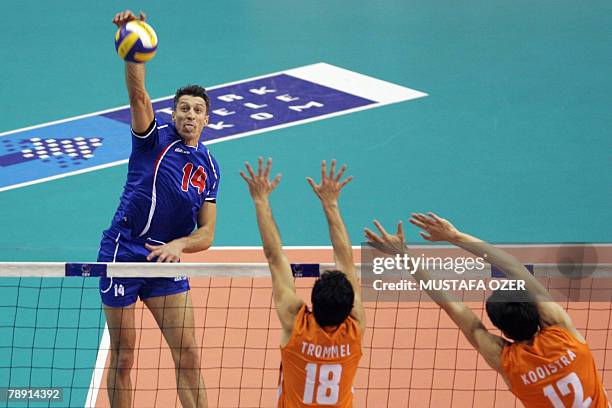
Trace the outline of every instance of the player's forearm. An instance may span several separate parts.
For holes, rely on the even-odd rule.
[[[328,223],[330,238],[332,243],[334,254],[337,262],[346,265],[354,265],[352,248],[350,239],[344,223],[342,219],[339,207],[337,202],[329,202],[331,203],[322,202],[323,208]]]
[[[293,276],[291,272],[291,267],[282,250],[282,243],[280,235],[274,219],[268,198],[254,199],[256,215],[264,252],[270,268],[274,298],[277,305],[282,303],[282,298],[287,288],[295,293]]]
[[[145,87],[145,64],[125,62],[125,76],[131,111],[132,129],[136,132],[144,132],[150,125],[154,118],[154,113],[150,98]]]
[[[524,266],[518,259],[509,253],[488,243],[468,234],[463,233],[459,233],[452,243],[468,251],[500,269],[509,279],[521,280],[525,281],[525,285],[528,292],[536,296],[543,296],[548,297],[548,292],[541,284]]]
[[[430,272],[421,268],[421,267],[416,268],[412,260],[410,253],[409,248],[402,244],[403,248],[401,249],[395,249],[396,253],[401,256],[408,255],[408,270],[415,272],[410,274],[417,283],[419,288],[423,288],[430,297],[431,299],[448,312],[448,303],[458,301],[455,297],[442,290],[428,289],[430,286],[426,283],[434,279]]]
[[[125,77],[126,85],[130,101],[135,100],[142,98],[146,95],[148,98],[148,95],[145,86],[145,64],[137,63],[125,62]]]
[[[419,288],[423,288],[433,301],[450,314],[449,310],[449,302],[456,302],[457,300],[455,297],[443,290],[427,289],[431,286],[425,284],[433,279],[433,278],[430,272],[424,270],[419,267],[412,275],[413,279],[419,284]],[[410,270],[414,270],[414,266],[410,260],[409,262]]]
[[[459,233],[456,238],[451,241],[451,243],[458,246],[483,259],[487,262],[499,268],[509,277],[513,279],[523,277],[525,270],[521,262],[516,258],[507,252],[496,247],[471,235],[463,233]]]
[[[203,251],[209,249],[212,245],[214,238],[214,231],[205,226],[199,228],[190,235],[176,240],[175,241],[182,248],[181,252],[189,253],[193,253]]]
[[[282,254],[282,244],[281,237],[272,214],[272,212],[269,201],[266,197],[265,199],[259,199],[254,201],[256,211],[256,215],[264,252],[265,255],[269,262],[277,260]]]
[[[423,288],[432,300],[442,308],[464,333],[470,342],[473,342],[472,334],[472,325],[480,323],[473,312],[462,302],[458,300],[455,296],[443,290],[427,289],[429,286],[421,284],[433,280],[432,274],[428,271],[418,268],[412,275],[414,280],[418,283],[420,288]],[[415,270],[414,265],[410,259],[409,264],[410,270]]]

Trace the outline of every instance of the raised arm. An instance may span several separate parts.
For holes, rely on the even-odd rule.
[[[151,100],[145,87],[145,63],[139,63],[125,62],[125,78],[131,111],[131,122],[132,128],[135,133],[142,134],[146,132],[154,119],[154,113]],[[131,10],[127,10],[114,15],[113,23],[120,27],[130,21],[137,19],[144,21],[147,16],[141,12],[138,18]]]
[[[251,197],[255,206],[257,220],[264,251],[272,276],[273,295],[278,316],[283,329],[283,337],[281,341],[282,347],[286,344],[293,329],[295,318],[303,302],[297,295],[295,291],[294,279],[290,264],[283,252],[281,238],[273,216],[269,200],[269,196],[279,183],[281,178],[280,173],[270,182],[269,177],[272,165],[272,158],[268,159],[265,170],[263,166],[263,157],[258,159],[258,170],[256,175],[249,163],[245,164],[249,176],[241,171],[240,175],[247,183]]]
[[[443,290],[425,289],[428,294],[449,316],[455,323],[467,339],[493,369],[504,375],[501,365],[501,352],[505,343],[504,339],[489,332],[475,313],[466,305]],[[378,221],[373,221],[381,235],[366,228],[365,235],[368,240],[369,245],[383,252],[391,255],[400,254],[409,254],[409,250],[406,246],[402,221],[399,222],[396,234],[389,234]],[[418,268],[412,276],[419,285],[432,279],[431,275],[428,271]],[[410,270],[414,270],[414,265],[409,261]]]
[[[336,161],[332,159],[329,175],[327,175],[326,161],[323,161],[321,167],[321,184],[316,184],[310,176],[306,179],[321,202],[327,221],[329,227],[329,231],[334,253],[334,257],[337,269],[344,273],[351,284],[355,295],[354,305],[351,315],[359,322],[362,333],[365,331],[365,314],[362,303],[361,294],[361,288],[356,273],[354,264],[352,247],[349,236],[344,223],[342,219],[338,203],[339,196],[342,188],[352,180],[352,176],[347,177],[345,180],[341,181],[343,175],[346,170],[346,165],[343,165],[336,176],[335,173]]]
[[[423,238],[430,241],[445,241],[461,247],[497,267],[510,279],[521,280],[525,281],[525,288],[531,297],[535,300],[540,316],[543,325],[560,325],[571,331],[579,340],[584,341],[583,337],[575,328],[570,317],[564,309],[554,301],[547,290],[525,267],[516,257],[486,242],[458,230],[447,220],[431,212],[426,215],[419,213],[413,213],[410,222],[417,226],[426,232],[419,232]]]
[[[546,289],[525,267],[519,260],[510,254],[488,243],[468,234],[461,232],[456,228],[447,220],[442,218],[431,212],[427,215],[420,213],[413,213],[410,222],[423,230],[419,234],[426,240],[435,242],[440,241],[445,241],[462,248],[483,259],[487,262],[497,267],[506,274],[506,276],[512,279],[519,279],[524,280],[526,289],[535,300],[544,301],[551,301],[550,295]]]

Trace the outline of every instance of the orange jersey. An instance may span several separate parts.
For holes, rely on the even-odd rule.
[[[279,389],[278,408],[318,407],[323,406],[327,407],[348,408],[352,407],[353,395],[353,383],[362,353],[361,348],[361,335],[358,322],[350,316],[333,331],[327,331],[318,326],[312,314],[304,304],[298,313],[290,339],[286,346],[281,349],[281,359],[282,363]]]
[[[609,403],[592,355],[587,345],[577,340],[568,330],[558,326],[551,326],[540,330],[536,335],[531,345],[520,343],[511,344],[505,347],[502,352],[502,366],[510,383],[511,390],[522,402],[528,408],[536,407],[557,408],[573,407],[588,408],[609,408]]]

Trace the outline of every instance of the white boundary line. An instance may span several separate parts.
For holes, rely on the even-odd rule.
[[[95,408],[100,387],[101,382],[105,371],[105,365],[110,347],[110,336],[106,322],[105,325],[97,355],[96,361],[85,402],[85,408]]]
[[[281,74],[286,74],[304,80],[309,80],[307,73],[309,68],[314,71],[310,81],[315,77],[318,84],[326,86],[361,97],[370,99],[374,96],[384,101],[355,108],[282,124],[209,141],[204,144],[209,145],[282,129],[365,110],[372,109],[391,104],[422,97],[427,94],[338,67],[324,63],[319,63],[236,81],[211,87],[210,90]],[[12,185],[0,188],[1,192],[59,179],[116,166],[128,163],[128,158],[100,165]],[[16,133],[104,114],[128,108],[129,104],[119,107],[81,115],[0,133],[0,137]],[[330,72],[334,71],[344,79],[344,83],[333,85],[331,79],[325,79],[322,75],[326,70]],[[170,95],[152,100],[154,102],[166,100],[174,96]],[[355,91],[358,84],[364,84],[366,89],[359,92]],[[385,92],[391,94],[386,97]],[[379,94],[371,95],[378,92]]]
[[[47,177],[39,179],[21,183],[3,187],[0,188],[0,192],[6,191],[19,188],[54,180],[80,174],[94,171],[123,164],[128,163],[128,158],[123,160],[117,161],[91,167],[70,172]]]
[[[288,75],[310,82],[363,98],[376,101],[384,104],[393,103],[414,99],[426,96],[428,94],[373,77],[325,63],[318,63],[302,67],[289,70],[285,72]]]

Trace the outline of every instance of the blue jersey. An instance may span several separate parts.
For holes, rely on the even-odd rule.
[[[119,234],[127,240],[148,240],[166,243],[178,238],[191,234],[196,227],[198,213],[205,202],[215,203],[220,180],[219,165],[202,142],[195,147],[184,144],[174,125],[166,123],[157,118],[145,135],[138,135],[132,131],[132,151],[129,159],[127,181],[111,226],[105,233],[113,238]]]

